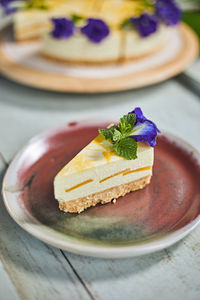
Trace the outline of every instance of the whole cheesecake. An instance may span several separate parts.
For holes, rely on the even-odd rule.
[[[60,209],[66,212],[75,213],[79,213],[86,209],[99,203],[105,204],[122,196],[128,193],[145,187],[150,181],[152,174],[152,170],[154,155],[154,147],[156,144],[156,138],[158,130],[155,124],[151,121],[145,118],[140,108],[136,108],[134,111],[123,117],[118,125],[112,125],[108,128],[99,130],[100,134],[83,149],[57,174],[54,180],[54,188],[55,198],[58,200]]]
[[[42,40],[41,54],[46,57],[55,61],[68,62],[82,64],[96,64],[121,62],[139,58],[149,55],[160,50],[168,42],[172,27],[178,24],[181,17],[181,13],[179,8],[174,0],[103,0],[99,1],[93,0],[40,0],[25,1],[24,7],[17,11],[14,17],[14,21],[15,35],[17,40],[22,41],[38,38]]]

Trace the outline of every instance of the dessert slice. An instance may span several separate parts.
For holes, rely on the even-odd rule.
[[[51,30],[51,24],[50,19],[49,21],[50,16],[49,12],[46,10],[34,9],[30,9],[32,10],[26,10],[18,11],[14,16],[14,27],[15,37],[17,41],[26,41],[38,39],[45,33]]]
[[[94,206],[99,203],[107,203],[124,195],[132,191],[144,188],[150,181],[152,174],[154,151],[153,147],[156,143],[156,137],[158,130],[155,124],[151,121],[145,118],[140,108],[136,108],[134,111],[123,117],[118,125],[112,125],[108,128],[99,130],[100,134],[75,156],[56,176],[54,182],[55,198],[58,200],[60,209],[66,212],[80,213],[85,209],[89,207]]]
[[[15,37],[17,41],[26,41],[38,39],[42,38],[45,33],[49,32],[52,28],[51,19],[57,17],[57,18],[62,17],[67,17],[68,15],[79,14],[86,8],[86,3],[89,3],[90,0],[87,0],[87,2],[80,0],[50,0],[52,1],[44,0],[30,0],[28,1],[20,1],[19,8],[15,14],[13,19],[14,27]]]

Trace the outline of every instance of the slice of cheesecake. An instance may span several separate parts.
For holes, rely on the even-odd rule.
[[[149,183],[151,178],[154,152],[153,148],[144,144],[139,145],[137,153],[137,159],[133,160],[127,160],[124,158],[119,156],[113,151],[112,144],[107,140],[103,136],[99,135],[65,166],[57,175],[54,182],[55,192],[55,197],[59,202],[60,209],[66,212],[70,212],[79,213],[90,206],[94,206],[98,203],[107,203],[114,199],[123,196],[129,192],[137,190],[142,188]]]
[[[119,145],[120,141],[115,136],[113,145],[113,139],[107,137],[106,135],[100,134],[75,156],[55,177],[54,184],[55,198],[58,200],[60,209],[66,212],[79,213],[89,207],[94,206],[99,203],[108,203],[132,191],[144,188],[150,181],[152,174],[152,170],[154,154],[154,148],[146,142],[141,142],[141,140],[150,141],[150,144],[155,145],[155,134],[157,134],[157,128],[155,124],[145,118],[143,122],[136,116],[136,126],[130,130],[135,138],[133,145],[137,143],[137,152],[133,159],[129,156],[124,157],[119,155],[121,152],[123,156],[123,151],[117,153],[115,145]],[[148,127],[147,134],[134,134],[139,130],[144,132],[146,127]],[[150,130],[154,130],[154,136],[150,135]],[[125,153],[132,149],[124,148]],[[131,140],[131,135],[129,135],[127,140]],[[140,143],[135,141],[140,139]],[[126,143],[128,148],[130,146]],[[116,128],[120,128],[115,125]],[[151,138],[149,140],[147,136]]]

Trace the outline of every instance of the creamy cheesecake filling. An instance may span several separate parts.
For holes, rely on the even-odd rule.
[[[108,37],[100,43],[98,44],[93,43],[87,39],[83,34],[77,33],[73,36],[68,39],[57,39],[53,38],[49,33],[44,36],[43,43],[41,53],[46,56],[60,60],[66,61],[89,62],[97,62],[113,60],[127,59],[144,55],[152,52],[164,45],[167,41],[169,36],[170,29],[165,26],[160,26],[159,30],[154,34],[146,38],[142,38],[138,35],[136,31],[132,31],[112,30]]]
[[[121,175],[125,176],[129,174],[142,171],[151,170],[152,168],[152,166],[147,166],[149,167],[145,167],[134,170],[127,169],[116,173],[103,179],[98,182],[101,183],[114,177],[123,174]],[[94,181],[93,179],[89,179],[85,181],[70,188],[65,190],[65,192],[71,192],[71,191],[80,187]]]
[[[119,185],[125,184],[130,182],[135,181],[141,178],[152,175],[152,170],[153,158],[147,162],[152,164],[150,165],[135,169],[123,167],[123,170],[115,172],[119,168],[118,163],[113,163],[111,167],[112,171],[108,169],[107,173],[105,166],[88,170],[71,176],[63,177],[55,179],[55,197],[57,200],[66,202],[69,201],[84,197],[86,197],[91,194],[100,192]],[[111,175],[105,177],[106,173]]]
[[[109,179],[119,175],[122,174],[124,176],[128,175],[129,174],[141,171],[151,170],[152,167],[150,166],[146,167],[145,167],[134,170],[127,169],[116,173],[105,178],[99,181],[99,183],[101,183]]]
[[[131,169],[127,169],[122,171],[121,171],[107,177],[100,180],[99,183],[101,183],[112,178],[121,174],[123,174],[127,172],[127,171]]]
[[[53,38],[50,34],[45,35],[44,38],[41,53],[50,57],[55,58],[61,60],[73,60],[82,61],[86,60],[99,61],[107,59],[111,60],[115,59],[116,61],[119,57],[120,41],[120,35],[116,32],[112,32],[105,40],[98,44],[93,43],[88,40],[85,36],[79,33],[68,39],[57,39]]]

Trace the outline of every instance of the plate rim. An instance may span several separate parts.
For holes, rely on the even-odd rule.
[[[56,133],[64,129],[67,131],[71,129],[77,130],[79,127],[88,126],[95,126],[100,124],[95,120],[90,120],[84,121],[84,120],[77,123],[77,127],[72,127],[68,124],[72,122],[60,126],[51,128],[40,133],[34,136],[25,143],[25,145],[18,150],[11,161],[4,175],[2,185],[2,191],[1,189],[4,204],[9,214],[16,223],[27,232],[41,241],[42,241],[57,248],[81,255],[102,258],[124,258],[140,256],[161,250],[166,248],[181,240],[186,236],[200,224],[200,214],[191,222],[177,230],[173,232],[167,233],[163,236],[154,240],[147,241],[140,244],[134,245],[117,246],[99,245],[95,246],[89,243],[86,243],[80,240],[71,238],[55,230],[48,226],[42,224],[34,217],[30,215],[31,218],[34,223],[30,225],[25,223],[22,219],[18,218],[9,203],[6,187],[9,174],[12,170],[14,164],[19,158],[31,143],[40,139]],[[191,151],[195,157],[200,157],[200,152],[192,145],[183,139],[163,129],[161,133],[169,139],[175,140],[180,145]],[[108,120],[102,120],[105,124]],[[13,194],[18,192],[16,190]]]
[[[184,70],[187,66],[193,62],[198,55],[199,51],[199,44],[197,36],[193,30],[188,25],[181,23],[177,29],[182,37],[184,43],[180,51],[176,54],[175,58],[171,59],[170,61],[156,67],[153,67],[140,72],[127,74],[116,78],[115,77],[107,78],[90,78],[76,77],[59,74],[55,74],[39,70],[35,70],[29,67],[21,65],[11,60],[4,54],[3,47],[3,42],[0,43],[0,54],[1,56],[0,69],[5,76],[19,83],[38,88],[50,91],[80,93],[100,93],[122,91],[147,86],[161,82],[178,74]]]

